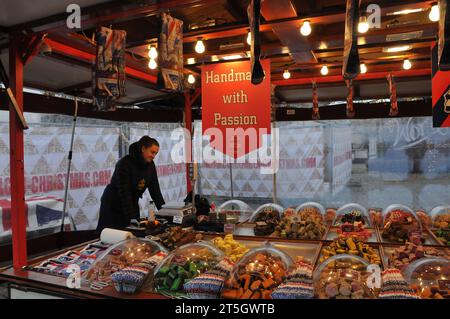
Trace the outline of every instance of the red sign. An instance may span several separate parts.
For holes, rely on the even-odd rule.
[[[225,63],[202,66],[202,134],[211,136],[211,147],[234,158],[240,157],[261,147],[263,135],[270,134],[271,110],[270,60],[262,60],[261,62],[266,76],[261,84],[255,85],[251,84],[251,65],[250,61],[229,62]]]

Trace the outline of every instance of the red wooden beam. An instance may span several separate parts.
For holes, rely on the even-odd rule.
[[[27,219],[25,208],[24,154],[24,139],[23,128],[14,108],[10,102],[9,113],[10,139],[10,167],[11,189],[11,210],[12,232],[13,256],[13,266],[19,268],[26,266],[27,262],[27,235],[26,231]],[[19,38],[12,36],[10,40],[9,60],[10,78],[10,86],[15,96],[19,110],[23,115],[23,71],[24,65],[21,52]]]
[[[331,83],[344,82],[342,75],[336,75],[334,76],[313,77],[309,78],[297,78],[286,80],[280,80],[272,81],[272,83],[279,87],[292,86],[311,84],[312,80],[319,84],[322,83]],[[389,73],[391,73],[397,77],[409,77],[426,76],[431,75],[431,69],[427,68],[426,69],[408,70],[397,71],[391,72],[382,72],[363,74],[358,75],[356,81],[372,80],[377,79],[386,78]]]
[[[79,60],[90,63],[93,63],[95,59],[95,55],[89,52],[84,51],[70,46],[56,41],[48,38],[46,38],[44,42],[52,48],[52,52],[56,53]],[[125,70],[126,74],[131,77],[152,84],[156,84],[157,80],[157,77],[153,75],[131,67],[126,66]]]

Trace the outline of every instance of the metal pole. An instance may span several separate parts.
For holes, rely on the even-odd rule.
[[[75,108],[73,120],[72,131],[70,146],[70,148],[68,156],[68,162],[66,179],[65,184],[64,202],[62,216],[61,230],[60,228],[61,235],[64,231],[64,226],[65,218],[67,207],[68,194],[70,179],[71,164],[72,160],[73,145],[76,125],[78,108],[78,100],[76,96],[75,97]],[[76,226],[74,223],[74,228],[76,231]]]

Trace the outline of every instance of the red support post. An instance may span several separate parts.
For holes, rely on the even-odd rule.
[[[191,95],[188,91],[184,93],[185,101],[185,127],[190,134],[190,140],[192,144],[192,106]],[[189,170],[190,166],[189,162],[192,158],[192,147],[187,148],[189,147],[186,144],[186,150],[188,153],[186,167],[186,175],[187,189],[187,193],[191,192],[192,191],[192,187]]]
[[[11,191],[11,212],[12,234],[13,256],[13,267],[20,268],[27,265],[27,236],[26,232],[27,218],[25,208],[24,146],[24,135],[22,126],[11,102],[10,104],[9,111],[10,143],[10,169]],[[9,57],[10,81],[9,85],[16,98],[20,110],[23,114],[23,65],[22,55],[19,38],[12,36],[10,42]]]

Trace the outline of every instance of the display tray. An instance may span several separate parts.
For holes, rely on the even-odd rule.
[[[401,247],[406,247],[406,245],[400,245],[382,244],[380,246],[383,260],[383,264],[387,267],[394,267],[394,266],[390,260],[390,259],[392,260],[393,259],[389,257],[397,250],[398,251]],[[426,252],[427,249],[436,250],[438,253],[443,255],[442,257],[448,259],[450,259],[450,249],[448,248],[437,245],[433,246],[426,246],[424,245],[425,250],[424,257],[439,257],[441,256],[437,256],[429,255]],[[407,265],[407,263],[404,264]]]
[[[313,264],[314,264],[319,254],[320,249],[321,245],[320,241],[316,241],[284,240],[275,238],[271,238],[259,237],[249,238],[245,236],[234,235],[234,240],[235,240],[244,245],[249,249],[251,249],[262,246],[266,242],[270,242],[274,247],[279,249],[283,251],[295,260],[296,256],[302,256]],[[204,240],[209,241],[216,237],[212,235],[208,234],[204,236]]]
[[[245,222],[236,225],[233,234],[239,236],[256,237],[263,238],[278,239],[295,240],[297,239],[282,238],[269,235],[267,236],[259,236],[255,235],[255,231],[256,223]],[[322,238],[317,239],[313,239],[310,241],[318,241],[327,239],[327,233],[329,232],[328,227],[330,226],[325,226],[327,229],[322,237]],[[305,241],[309,241],[310,240],[305,240]]]
[[[445,244],[438,240],[436,236],[428,229],[423,229],[422,233],[422,237],[425,241],[421,244],[428,246],[445,246]],[[403,245],[403,243],[397,243],[390,241],[386,239],[381,236],[381,230],[379,230],[380,234],[380,241],[382,244],[386,244],[391,245],[389,244]]]
[[[331,241],[335,239],[339,236],[338,229],[339,231],[339,227],[330,227],[328,231],[325,236],[326,240],[330,240]],[[367,228],[366,231],[370,232],[370,236],[367,240],[366,242],[373,243],[379,242],[377,231],[375,228]]]

